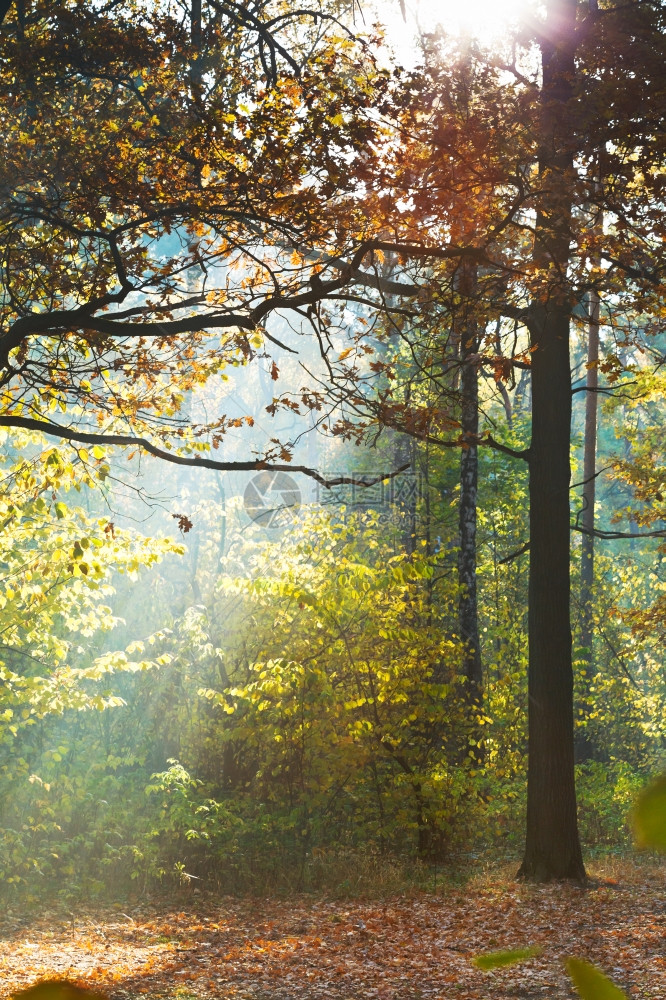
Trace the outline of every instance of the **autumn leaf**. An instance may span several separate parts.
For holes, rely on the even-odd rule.
[[[173,518],[177,521],[179,530],[184,534],[189,532],[193,527],[193,523],[186,514],[172,514],[172,518]]]

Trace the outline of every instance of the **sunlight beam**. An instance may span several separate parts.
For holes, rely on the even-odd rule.
[[[433,32],[439,25],[449,35],[476,39],[481,46],[491,48],[501,42],[509,27],[519,21],[527,9],[529,0],[407,0],[403,5],[397,0],[376,0],[375,7],[379,19],[386,27],[388,41],[393,46],[400,57],[410,59],[418,48],[418,36],[423,33]],[[405,19],[402,12],[404,6]]]

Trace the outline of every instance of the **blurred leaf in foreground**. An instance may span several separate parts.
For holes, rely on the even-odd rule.
[[[537,947],[529,947],[523,949],[503,951],[485,954],[477,956],[473,959],[473,963],[479,968],[486,971],[514,964],[536,956],[541,953],[541,949]]]
[[[592,965],[577,958],[569,958],[566,963],[567,970],[582,1000],[627,1000],[626,994],[598,969]]]
[[[651,848],[666,853],[666,774],[659,777],[646,787],[637,800],[633,813],[633,823],[635,840],[638,847]]]
[[[102,994],[84,989],[64,980],[47,980],[37,983],[29,988],[13,995],[12,1000],[109,1000]]]

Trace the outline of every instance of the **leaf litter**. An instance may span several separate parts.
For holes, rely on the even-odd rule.
[[[568,884],[532,885],[514,881],[509,871],[497,869],[469,880],[466,885],[375,900],[318,899],[303,895],[287,899],[235,899],[200,890],[182,890],[170,898],[140,899],[133,904],[86,907],[66,915],[46,908],[30,917],[8,908],[0,918],[0,997],[4,998],[43,979],[63,978],[120,1000],[145,996],[165,1000],[207,1000],[223,996],[235,1000],[407,1000],[553,1000],[572,1000],[577,996],[564,965],[571,956],[595,964],[634,1000],[666,1000],[666,870],[662,864],[615,860],[592,867],[593,880],[587,889]],[[484,953],[520,951],[530,949],[523,962],[482,970],[473,960]]]

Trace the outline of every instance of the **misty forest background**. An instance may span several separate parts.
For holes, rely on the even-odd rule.
[[[519,861],[525,837],[528,733],[529,446],[532,429],[531,347],[519,302],[536,294],[525,271],[513,289],[513,306],[499,303],[513,279],[480,258],[401,253],[383,194],[370,197],[370,167],[362,162],[355,181],[340,179],[380,117],[400,119],[408,104],[388,88],[405,86],[424,117],[435,115],[438,156],[457,146],[483,165],[482,141],[461,126],[481,103],[516,128],[527,105],[510,108],[487,96],[507,79],[479,49],[433,34],[423,41],[424,72],[377,67],[345,32],[360,32],[359,14],[328,3],[335,27],[307,20],[257,49],[256,24],[230,20],[239,48],[223,45],[228,3],[178,14],[178,29],[145,20],[146,36],[171,49],[171,64],[153,55],[154,94],[141,38],[104,56],[125,13],[110,9],[93,25],[74,2],[61,7],[90,34],[106,31],[88,61],[65,47],[49,54],[68,31],[66,18],[53,29],[28,2],[3,23],[3,105],[10,153],[4,168],[4,368],[0,514],[0,884],[7,899],[94,898],[189,884],[232,892],[312,890],[352,893],[430,882],[441,869],[466,867],[485,856]],[[627,817],[638,792],[665,765],[663,407],[666,333],[638,272],[643,260],[636,249],[623,277],[604,258],[600,228],[612,233],[620,214],[584,201],[579,189],[572,220],[591,281],[577,280],[569,303],[572,398],[570,507],[575,766],[579,829],[585,854],[629,849]],[[352,207],[342,219],[331,176],[320,177],[317,140],[300,143],[313,202],[292,208],[303,230],[322,204],[333,218],[318,259],[283,226],[270,231],[259,189],[244,239],[219,227],[206,203],[224,166],[197,168],[196,205],[93,246],[89,233],[72,237],[74,214],[101,232],[137,212],[132,185],[163,185],[160,142],[182,150],[197,127],[202,88],[209,96],[208,113],[261,130],[284,99],[292,116],[311,114],[330,149],[340,142],[336,182]],[[191,326],[176,362],[167,336],[155,347],[152,384],[143,341],[135,355],[93,317],[72,319],[86,296],[111,319],[142,310],[161,321],[227,307],[210,289],[224,286],[232,306],[262,291],[252,263],[263,254],[268,266],[309,302],[270,312],[252,329]],[[530,176],[524,148],[485,151],[497,160],[481,193],[463,181],[441,231],[460,243],[498,212],[520,222],[495,237],[496,260],[530,255],[538,168]],[[86,131],[88,95],[139,74],[144,115],[134,129],[121,85],[103,99],[99,128],[124,136],[129,194],[115,192],[99,220],[73,179],[75,156],[85,177],[102,155]],[[330,49],[364,70],[352,103],[367,130],[355,139],[345,99],[345,72],[314,99],[287,58],[308,43],[316,75],[333,74]],[[366,196],[383,243],[341,277],[330,263]],[[110,440],[130,426],[176,453],[225,459],[228,469],[183,468]],[[409,228],[406,186],[442,191],[413,133],[405,141],[401,217]],[[100,307],[98,276],[110,259],[132,290]],[[67,442],[44,435],[30,421],[50,421],[91,437]],[[47,131],[58,125],[62,154],[47,184]],[[613,199],[638,182],[611,163]],[[605,179],[581,154],[577,165],[593,193]],[[32,329],[29,319],[69,308],[68,320]],[[132,146],[144,142],[155,159],[134,172]],[[533,68],[528,54],[511,81],[513,100]],[[96,384],[104,355],[108,398],[125,401],[113,412]],[[430,296],[400,298],[400,283],[427,286]],[[167,85],[183,89],[165,110],[155,94]],[[287,127],[266,155],[275,159],[292,140]],[[29,147],[37,170],[20,174],[16,164]],[[175,59],[189,41],[208,60]],[[376,170],[396,154],[396,126]],[[20,54],[28,43],[38,48],[39,70]],[[172,132],[151,124],[149,98]],[[658,252],[648,223],[642,253]],[[599,336],[599,356],[589,360],[591,329]],[[191,180],[174,175],[174,200]],[[188,371],[186,348],[204,360]],[[613,132],[608,157],[622,144]],[[432,88],[449,96],[437,106]]]
[[[250,475],[172,473],[155,459],[142,460],[141,476],[113,456],[106,489],[76,484],[79,465],[29,439],[11,456],[36,496],[5,527],[4,658],[14,684],[5,691],[2,760],[2,869],[5,886],[77,897],[195,879],[232,891],[323,887],[345,891],[432,875],[432,865],[466,864],[488,851],[499,857],[517,857],[522,846],[526,779],[526,489],[508,456],[480,453],[478,575],[484,709],[470,712],[459,632],[457,553],[459,456],[408,445],[413,473],[377,486],[314,490],[305,480],[299,507],[271,481],[260,512],[243,501]],[[663,762],[664,685],[660,659],[663,637],[642,626],[641,616],[660,593],[660,563],[652,540],[600,542],[596,553],[594,679],[587,684],[579,615],[574,615],[578,676],[576,734],[584,736],[585,760],[577,764],[580,830],[588,850],[625,849],[629,843],[628,812],[637,793]],[[633,427],[658,417],[644,402],[606,404],[601,420],[600,465],[626,453]],[[320,443],[321,469],[390,469],[405,442],[396,434],[368,453]],[[481,387],[487,421],[513,441],[529,435],[529,398],[508,388],[512,427],[492,379]],[[611,514],[633,504],[630,491],[605,475],[601,508]],[[46,496],[55,469],[67,482],[55,507]],[[580,466],[581,412],[574,444],[574,469]],[[573,544],[574,601],[581,545]],[[187,518],[179,533],[172,508]]]

